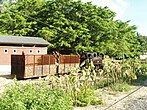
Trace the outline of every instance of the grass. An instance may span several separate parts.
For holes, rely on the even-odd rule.
[[[116,83],[110,86],[110,90],[118,92],[129,92],[127,91],[131,90],[131,88],[129,84],[125,82],[121,83]]]

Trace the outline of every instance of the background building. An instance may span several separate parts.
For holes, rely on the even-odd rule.
[[[0,36],[0,72],[11,72],[11,57],[12,53],[14,55],[21,55],[22,53],[26,55],[42,55],[47,54],[47,46],[51,43],[49,43],[42,38],[38,37],[24,37],[8,36]]]

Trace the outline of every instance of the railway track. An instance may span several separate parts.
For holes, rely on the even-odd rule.
[[[138,91],[145,86],[140,86],[134,90],[122,98],[118,100],[104,109],[105,110],[110,110],[110,108],[114,106],[121,101],[133,94]]]

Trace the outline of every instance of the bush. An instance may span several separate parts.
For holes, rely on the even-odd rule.
[[[140,66],[137,72],[139,73],[137,74],[147,74],[147,63],[146,62],[142,62],[140,65]]]
[[[62,88],[71,99],[73,106],[86,106],[91,104],[92,105],[101,104],[104,102],[100,99],[96,99],[94,91],[95,91],[92,86],[94,86],[94,84],[96,80],[96,76],[94,70],[94,66],[90,63],[88,68],[81,68],[83,69],[75,68],[70,68],[69,70],[69,74],[67,75],[62,76],[58,77],[54,76],[48,76],[48,80],[51,87],[52,88]],[[80,75],[79,73],[80,70]]]
[[[77,94],[77,100],[74,102],[76,106],[81,106],[81,107],[89,105],[98,105],[103,104],[103,101],[101,99],[97,99],[93,90],[89,89],[88,89],[85,91],[83,90]]]
[[[17,84],[13,86],[8,88],[0,98],[0,110],[73,110],[71,101],[68,96],[67,97],[63,90],[57,89],[49,89],[47,85],[45,84],[29,84],[25,85],[19,84]]]
[[[104,73],[103,71],[104,77],[105,77],[110,80],[109,82],[117,83],[120,82],[131,82],[129,81],[133,80],[137,78],[137,74],[136,76],[138,68],[136,67],[139,67],[140,63],[138,61],[132,60],[119,61],[111,60],[107,60],[105,61],[104,62],[104,67],[103,69]]]
[[[110,86],[111,90],[119,92],[127,92],[131,89],[129,85],[127,83],[123,82],[124,83],[115,83],[115,84]]]

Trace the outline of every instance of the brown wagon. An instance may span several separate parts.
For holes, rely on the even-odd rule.
[[[12,75],[16,75],[16,76],[18,79],[29,78],[43,76],[45,76],[49,74],[56,74],[56,66],[55,64],[56,60],[53,55],[12,55],[11,58],[11,73]]]
[[[31,78],[35,77],[46,76],[50,74],[51,75],[59,74],[63,74],[68,72],[68,68],[73,67],[78,67],[80,62],[80,57],[77,55],[62,55],[58,56],[58,58],[52,55],[11,55],[11,73],[12,75],[16,75],[17,80],[18,79]]]

